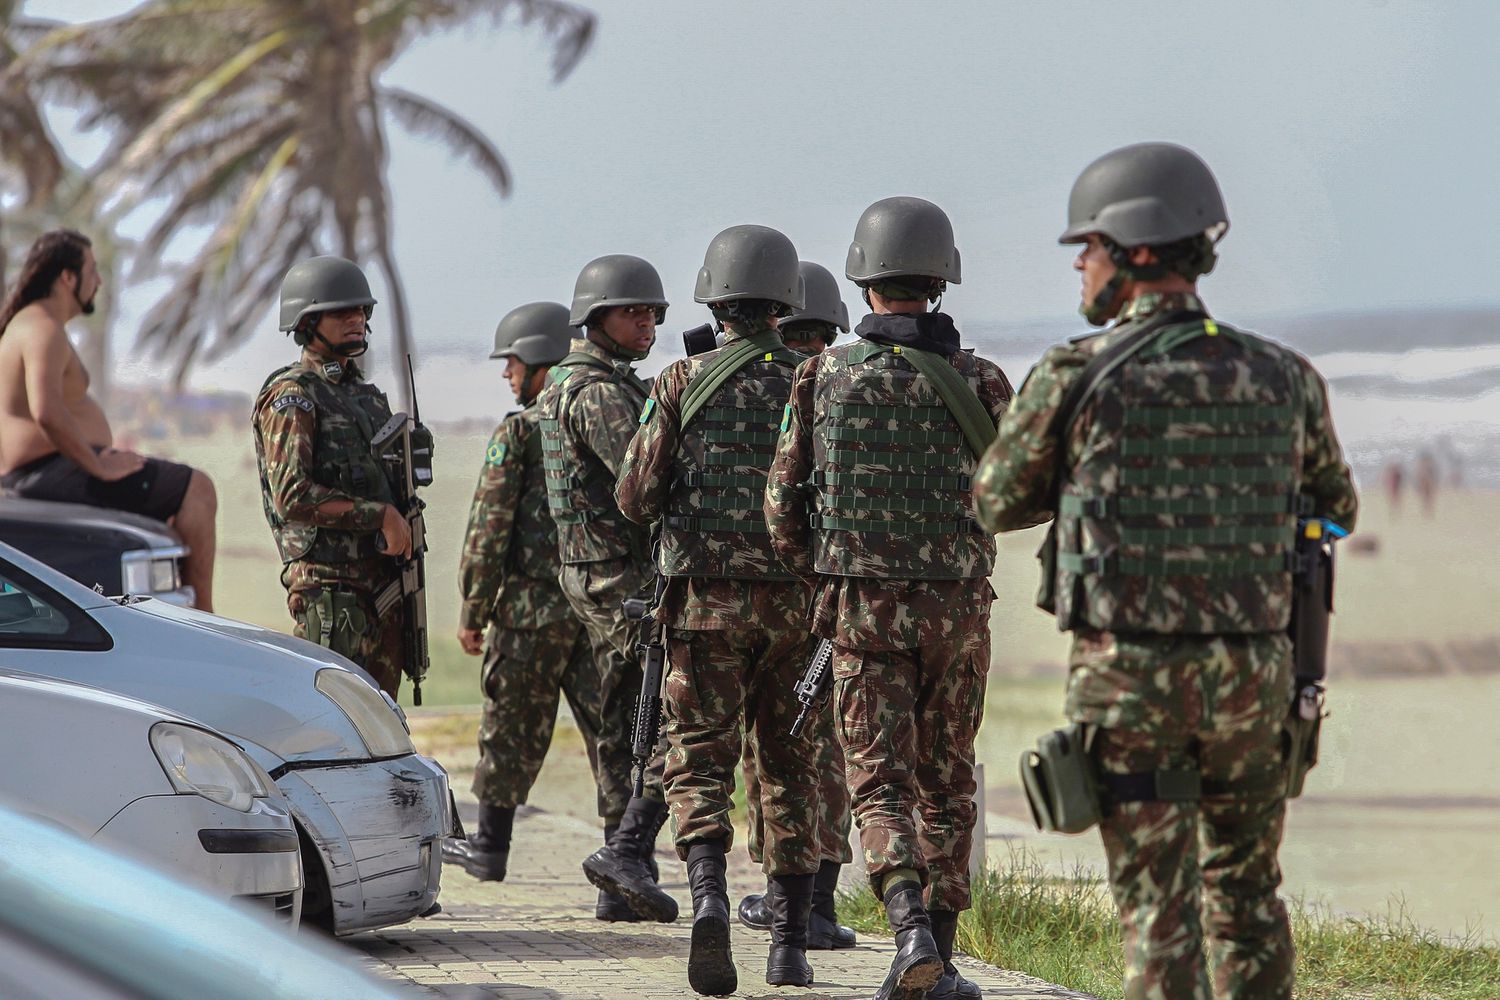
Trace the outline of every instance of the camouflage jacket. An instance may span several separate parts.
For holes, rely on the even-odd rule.
[[[472,504],[459,567],[459,580],[463,601],[460,613],[461,628],[483,629],[489,621],[508,628],[535,629],[571,617],[571,611],[557,581],[560,565],[555,528],[547,507],[536,402],[521,411],[509,415],[499,424],[489,443]]]
[[[629,556],[644,561],[649,559],[648,532],[620,515],[613,494],[621,463],[649,391],[630,365],[583,337],[572,341],[570,355],[552,369],[549,385],[538,398],[549,506],[557,527],[561,563],[576,564]]]
[[[390,559],[378,553],[376,541],[385,508],[393,496],[382,465],[371,453],[370,443],[375,431],[392,415],[384,394],[365,380],[353,360],[330,360],[305,350],[299,362],[271,374],[255,402],[252,418],[265,510],[284,564],[304,563],[328,567],[323,573],[291,572],[291,577],[306,582],[348,582],[368,587],[372,567],[384,578],[395,571]],[[332,515],[321,508],[330,501],[350,501],[352,508]]]
[[[1357,511],[1356,495],[1331,422],[1324,381],[1304,358],[1278,345],[1230,329],[1232,336],[1203,338],[1189,347],[1231,371],[1243,367],[1246,399],[1272,382],[1250,371],[1254,354],[1290,373],[1277,399],[1260,400],[1262,427],[1243,431],[1265,433],[1265,438],[1241,438],[1242,443],[1289,437],[1284,448],[1296,465],[1286,473],[1287,487],[1236,485],[1223,476],[1247,468],[1257,475],[1279,476],[1271,454],[1221,455],[1196,459],[1181,457],[1198,448],[1189,432],[1205,431],[1224,399],[1197,399],[1205,391],[1200,379],[1163,374],[1152,394],[1162,418],[1174,422],[1149,436],[1179,440],[1191,448],[1140,460],[1144,474],[1163,481],[1162,500],[1135,501],[1137,506],[1175,503],[1181,512],[1140,514],[1150,523],[1136,532],[1160,548],[1178,539],[1214,538],[1218,511],[1253,514],[1256,521],[1286,520],[1287,508],[1276,514],[1258,507],[1277,498],[1262,494],[1282,487],[1310,499],[1312,512],[1352,528]],[[1080,408],[1060,455],[1053,425],[1067,392],[1090,358],[1113,341],[1122,329],[1159,314],[1179,311],[1208,316],[1196,295],[1150,294],[1137,297],[1123,310],[1115,328],[1050,349],[1029,376],[999,428],[999,435],[982,462],[975,484],[976,511],[990,530],[1011,530],[1043,522],[1058,509],[1060,495],[1081,492],[1081,485],[1103,494],[1121,490],[1124,470],[1088,472],[1077,484],[1073,482],[1095,449],[1120,446],[1118,440],[1128,432],[1124,413],[1099,413],[1097,397]],[[1264,621],[1247,622],[1244,629],[1224,627],[1222,621],[1197,628],[1194,622],[1214,593],[1227,592],[1225,584],[1213,584],[1195,599],[1156,601],[1136,612],[1131,630],[1178,632],[1269,630]],[[1077,590],[1078,609],[1068,607],[1075,595],[1061,594],[1060,627],[1102,628],[1116,613],[1113,605],[1128,602],[1103,590],[1096,592]],[[1191,487],[1161,478],[1190,471],[1187,462],[1216,469],[1212,476],[1192,476],[1226,484],[1198,489],[1206,496],[1196,501]],[[1242,526],[1245,552],[1257,554],[1260,529]],[[1073,583],[1062,564],[1044,570],[1047,576]],[[1285,598],[1263,593],[1273,608],[1283,620]],[[1061,548],[1064,553],[1084,543],[1072,537]],[[1099,527],[1088,527],[1090,542],[1102,535]],[[1071,502],[1087,514],[1086,499]],[[1218,498],[1227,498],[1239,507],[1222,506]],[[1140,378],[1154,377],[1150,368]]]
[[[773,630],[806,628],[808,590],[802,580],[790,578],[769,546],[761,508],[765,482],[764,459],[756,447],[759,434],[773,444],[791,370],[782,359],[759,359],[738,370],[693,418],[686,434],[681,424],[683,395],[694,378],[723,353],[751,336],[775,333],[770,326],[746,331],[731,323],[723,347],[673,363],[656,380],[621,468],[615,494],[621,511],[636,523],[649,524],[673,517],[682,527],[664,529],[660,570],[669,576],[659,613],[665,623],[683,630],[711,630],[751,625]],[[715,450],[736,462],[701,469],[705,438],[721,428],[726,442]],[[705,471],[728,482],[724,487],[699,484]],[[741,476],[758,481],[754,487],[737,483]],[[774,390],[775,399],[764,398],[767,390]]]
[[[808,487],[815,465],[814,413],[817,382],[827,360],[827,351],[799,366],[767,488],[765,511],[773,545],[784,564],[814,583],[811,631],[849,647],[868,650],[911,649],[942,639],[986,629],[994,593],[987,579],[886,579],[816,574],[813,561],[814,537]],[[998,422],[1012,395],[1011,385],[997,365],[975,357],[978,397]]]

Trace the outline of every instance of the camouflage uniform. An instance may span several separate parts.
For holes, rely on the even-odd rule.
[[[551,383],[538,398],[549,504],[557,528],[561,569],[559,580],[563,593],[588,632],[599,673],[600,726],[597,744],[597,774],[604,817],[611,823],[619,821],[631,796],[631,742],[634,705],[640,689],[641,670],[636,650],[637,628],[623,616],[622,601],[639,596],[653,578],[647,530],[621,516],[612,494],[627,445],[633,436],[648,390],[630,365],[586,338],[576,338],[569,356],[551,370]],[[662,801],[660,760],[647,770],[645,797]]]
[[[299,362],[272,373],[255,402],[252,418],[265,508],[284,566],[281,576],[298,637],[321,641],[321,636],[307,634],[308,605],[329,590],[354,594],[357,612],[341,616],[324,642],[361,665],[389,695],[396,697],[401,677],[401,647],[404,616],[400,602],[381,615],[376,614],[374,598],[399,578],[396,562],[376,549],[385,508],[394,499],[383,468],[371,453],[371,438],[392,415],[385,394],[366,381],[354,360],[329,360],[305,350]],[[323,503],[339,500],[351,501],[352,509],[336,516],[318,510]]]
[[[842,865],[853,861],[849,838],[853,821],[843,753],[833,731],[833,708],[831,698],[820,708],[820,714],[827,716],[825,736],[811,743],[803,743],[802,749],[815,755],[815,768],[819,781],[819,814],[817,820],[817,841],[821,860]],[[752,729],[745,731],[741,764],[744,778],[747,816],[747,848],[752,859],[758,863],[763,862],[766,837],[763,818],[762,787],[757,761],[762,754],[759,731]],[[786,733],[773,731],[769,735],[773,740],[785,742],[788,738]]]
[[[597,779],[598,697],[599,679],[587,633],[574,615],[556,580],[560,568],[555,529],[547,508],[537,407],[533,404],[504,418],[490,441],[473,502],[460,565],[461,610],[460,629],[488,629],[481,683],[486,702],[479,732],[480,754],[472,787],[479,801],[508,809],[525,802],[550,746],[561,691],[566,697]]]
[[[1008,530],[1041,522],[1063,502],[1056,530],[1058,561],[1053,603],[1061,627],[1075,631],[1066,706],[1070,719],[1100,727],[1094,746],[1099,767],[1107,776],[1191,768],[1233,790],[1194,802],[1126,801],[1115,803],[1101,824],[1114,896],[1124,925],[1127,997],[1208,1000],[1213,995],[1201,956],[1205,929],[1221,997],[1290,998],[1294,959],[1276,857],[1283,826],[1281,730],[1293,693],[1291,649],[1285,630],[1291,587],[1285,568],[1259,576],[1221,575],[1205,590],[1205,578],[1151,575],[1149,555],[1169,552],[1178,562],[1224,558],[1276,562],[1277,550],[1266,530],[1292,537],[1289,492],[1311,498],[1314,512],[1352,528],[1357,501],[1328,413],[1324,382],[1304,359],[1283,348],[1212,322],[1194,295],[1150,293],[1126,304],[1114,329],[1050,350],[1034,369],[1005,418],[975,481],[976,509],[986,528]],[[1053,418],[1088,359],[1137,324],[1172,311],[1199,318],[1161,334],[1162,350],[1120,368],[1120,393],[1099,392],[1081,409],[1059,456]],[[1091,493],[1117,493],[1118,525],[1088,524]],[[1087,551],[1118,531],[1114,574],[1092,569]],[[1224,421],[1231,434],[1246,435],[1260,421],[1265,438],[1230,438],[1214,450],[1194,446]],[[1213,479],[1204,509],[1192,509],[1192,469]],[[1089,458],[1113,450],[1129,457],[1108,469]],[[1120,397],[1145,404],[1118,410]],[[1132,566],[1138,545],[1149,553]]]
[[[817,758],[785,735],[799,708],[793,688],[816,643],[806,628],[807,587],[780,566],[758,526],[766,454],[774,441],[793,364],[801,357],[785,348],[772,327],[730,324],[722,347],[672,364],[657,379],[622,467],[616,493],[622,512],[640,523],[662,521],[661,570],[669,577],[658,618],[670,627],[664,706],[668,743],[664,778],[678,852],[685,861],[692,841],[722,839],[728,848],[734,835],[729,817],[735,763],[741,758],[741,733],[752,734],[757,769],[765,778],[762,803],[765,830],[764,869],[770,875],[814,873],[819,868],[819,844],[812,835],[819,809]],[[767,355],[740,368],[684,428],[680,426],[683,396],[694,376],[751,336],[766,339]],[[816,743],[829,740],[826,712],[818,714],[804,737]],[[703,461],[711,449],[736,461]]]
[[[989,655],[989,608],[995,596],[987,580],[994,558],[994,540],[962,526],[969,522],[966,480],[961,475],[927,476],[923,467],[974,466],[954,419],[930,388],[909,390],[903,407],[867,405],[863,398],[829,398],[830,387],[851,372],[885,380],[883,397],[897,398],[911,369],[886,342],[896,329],[943,330],[950,360],[996,420],[1010,400],[1011,387],[998,367],[957,348],[957,331],[942,313],[918,317],[870,316],[859,325],[855,342],[831,347],[798,368],[764,505],[773,544],[784,563],[814,582],[812,628],[835,643],[835,723],[843,750],[867,871],[879,896],[885,875],[906,868],[919,874],[931,908],[957,912],[970,906],[967,866],[974,819],[973,742],[982,714]],[[847,407],[845,422],[885,441],[909,443],[911,464],[854,474],[856,485],[839,484],[827,473],[844,431],[829,415],[834,407]],[[924,511],[949,511],[954,519],[948,533],[917,534]],[[851,520],[901,524],[901,534],[856,533],[839,528]],[[820,491],[812,510],[803,483]]]

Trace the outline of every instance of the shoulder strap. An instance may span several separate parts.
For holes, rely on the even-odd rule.
[[[687,385],[681,401],[680,427],[686,427],[693,418],[712,398],[728,379],[758,356],[765,355],[767,360],[776,358],[794,366],[799,363],[800,357],[785,346],[780,337],[772,332],[761,332],[723,349],[719,355],[700,369]]]
[[[613,381],[628,385],[637,391],[644,398],[649,395],[649,388],[643,380],[627,367],[611,363],[588,353],[571,352],[552,367],[549,377],[554,383],[561,383],[568,380],[574,367],[588,367],[611,375]]]
[[[959,424],[969,447],[976,457],[981,457],[997,434],[996,425],[987,409],[967,380],[947,360],[937,353],[908,347],[893,347],[892,350],[908,360],[924,376],[930,381]]]
[[[1201,313],[1181,311],[1174,311],[1156,315],[1094,355],[1085,365],[1080,375],[1070,387],[1055,415],[1050,435],[1058,439],[1065,436],[1078,412],[1106,377],[1126,361],[1146,347],[1158,333],[1175,324],[1201,317]]]
[[[267,377],[262,386],[260,392],[264,393],[271,385],[275,381],[284,374],[297,366],[295,363],[284,366],[275,370]]]

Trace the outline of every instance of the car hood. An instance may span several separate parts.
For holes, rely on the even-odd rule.
[[[317,672],[329,668],[348,670],[370,680],[368,675],[350,662],[314,644],[266,629],[151,599],[139,599],[92,610],[91,614],[116,640],[110,652],[49,656],[45,669],[17,662],[17,666],[106,688],[183,713],[229,735],[269,771],[285,762],[369,759],[369,753],[350,720],[334,702],[313,687]]]

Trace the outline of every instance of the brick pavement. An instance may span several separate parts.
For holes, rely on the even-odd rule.
[[[583,879],[579,863],[599,842],[597,827],[571,816],[524,807],[517,815],[509,875],[504,883],[480,883],[453,866],[445,867],[441,900],[445,912],[398,927],[350,938],[347,943],[365,952],[375,972],[425,987],[427,994],[449,998],[491,997],[521,1000],[683,1000],[698,997],[687,985],[686,968],[691,910],[683,865],[667,851],[657,851],[664,885],[682,904],[683,915],[672,925],[602,923],[592,917],[597,892]],[[809,953],[816,977],[812,989],[774,988],[763,983],[768,936],[735,925],[732,944],[743,998],[791,997],[800,1000],[864,1000],[872,995],[888,968],[893,945],[861,935],[861,946],[847,951]],[[961,957],[957,963],[967,977],[984,987],[984,996],[1020,1000],[1089,1000],[1084,995]],[[742,863],[731,870],[731,898],[764,889],[758,871]],[[465,804],[466,821],[473,823],[472,806]]]

